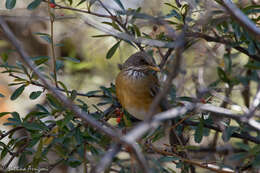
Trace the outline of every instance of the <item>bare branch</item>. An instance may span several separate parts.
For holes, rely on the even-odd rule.
[[[83,15],[80,15],[81,19],[88,25],[89,25],[94,28],[98,29],[98,30],[115,37],[129,42],[129,41],[132,42],[140,44],[142,44],[157,47],[173,48],[175,47],[175,43],[173,42],[169,42],[157,40],[144,38],[143,37],[139,37],[135,38],[135,37],[126,33],[124,33],[117,31],[113,29],[110,29],[106,28],[99,24],[95,21]]]

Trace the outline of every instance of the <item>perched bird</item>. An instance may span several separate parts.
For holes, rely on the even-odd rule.
[[[159,91],[159,82],[157,77],[156,72],[160,71],[159,67],[156,64],[152,56],[143,51],[135,53],[131,56],[125,61],[121,67],[121,70],[116,79],[116,95],[119,101],[123,108],[127,110],[132,116],[139,120],[144,120],[148,114],[150,108],[151,102],[152,104],[154,98]],[[170,143],[173,145],[184,143],[183,135],[177,135],[174,131],[170,133]],[[166,110],[168,106],[166,99],[163,99],[160,104],[156,108],[155,114],[156,113]]]
[[[154,59],[148,54],[142,51],[143,52],[138,52],[129,57],[122,66],[121,72],[117,75],[116,82],[116,94],[119,101],[124,108],[134,117],[139,120],[144,120],[148,112],[153,99],[158,91],[159,87],[158,79],[156,75],[156,72],[160,71],[159,67],[155,63]],[[158,106],[155,113],[157,113],[161,111],[160,105]]]

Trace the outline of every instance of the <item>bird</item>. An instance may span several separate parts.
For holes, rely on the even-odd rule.
[[[139,120],[145,120],[148,113],[153,100],[160,90],[160,86],[157,74],[161,69],[157,66],[153,57],[144,51],[140,51],[135,53],[128,58],[121,66],[121,70],[117,76],[115,81],[116,95],[118,100],[124,109],[134,117]],[[182,135],[177,135],[174,131],[170,133],[169,138],[171,145],[175,145],[185,143],[185,140]],[[169,105],[165,97],[161,102],[155,109],[155,114],[169,109]]]
[[[116,90],[116,95],[122,107],[138,120],[144,120],[150,108],[150,105],[158,91],[159,84],[156,72],[160,72],[160,68],[156,64],[153,58],[147,53],[142,51],[136,53],[131,56],[125,61],[121,67],[121,72],[117,75],[115,84]],[[157,113],[161,111],[160,105],[159,107],[158,105],[154,112]]]

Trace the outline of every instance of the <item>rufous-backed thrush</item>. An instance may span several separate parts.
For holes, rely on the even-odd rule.
[[[127,110],[132,116],[139,120],[144,120],[149,112],[150,106],[154,98],[159,91],[159,82],[157,77],[156,72],[160,71],[159,67],[156,64],[152,56],[145,52],[141,51],[136,53],[131,56],[125,61],[121,67],[121,70],[116,79],[116,95],[119,101],[123,108]],[[171,144],[175,144],[174,145],[182,143],[183,139],[182,135],[178,135],[174,132],[171,134],[170,132],[170,138]],[[161,103],[156,109],[156,113],[163,111],[168,107],[164,99]]]
[[[160,71],[159,67],[157,67],[155,63],[153,58],[148,54],[144,52],[138,52],[129,57],[122,66],[122,70],[118,75],[116,79],[116,94],[119,101],[123,107],[134,117],[139,120],[144,120],[149,110],[151,104],[159,88],[158,79],[155,72]],[[160,112],[161,108],[158,106],[155,113]]]

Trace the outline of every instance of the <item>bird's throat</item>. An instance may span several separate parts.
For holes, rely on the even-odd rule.
[[[144,71],[140,70],[132,69],[127,69],[124,74],[125,75],[129,77],[129,78],[134,80],[139,79],[141,79],[147,76],[147,75]]]

